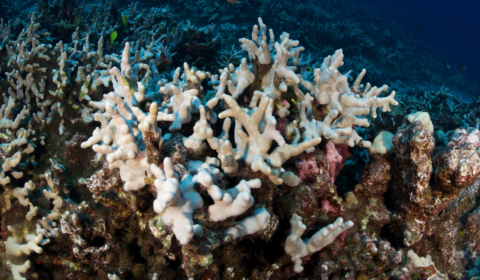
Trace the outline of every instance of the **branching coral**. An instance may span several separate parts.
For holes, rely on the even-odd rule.
[[[173,169],[173,164],[169,158],[165,158],[164,163],[165,172],[156,166],[152,164],[151,169],[156,178],[154,183],[157,190],[157,198],[154,203],[154,210],[158,213],[163,213],[162,220],[168,225],[172,225],[174,234],[181,244],[185,245],[189,243],[193,236],[200,233],[202,228],[197,224],[193,224],[192,215],[193,210],[200,208],[203,204],[203,201],[198,193],[193,190],[193,178],[185,178],[180,182],[177,178]]]
[[[199,29],[190,22],[180,22],[168,7],[141,10],[141,3],[133,4],[125,11],[120,11],[114,1],[104,1],[86,8],[59,1],[47,6],[45,1],[40,1],[34,16],[13,24],[15,31],[22,23],[26,27],[15,42],[9,25],[0,26],[2,69],[7,69],[0,82],[4,103],[0,110],[2,174],[2,222],[0,237],[7,251],[3,259],[15,278],[51,278],[51,267],[63,278],[136,279],[166,278],[273,279],[308,277],[318,278],[407,279],[432,265],[412,267],[413,256],[393,242],[399,240],[424,255],[430,254],[436,263],[435,272],[446,271],[454,279],[462,278],[441,263],[452,263],[455,270],[461,267],[458,248],[436,250],[433,245],[443,241],[453,247],[461,225],[440,212],[457,208],[456,217],[469,211],[468,230],[472,232],[476,229],[475,198],[480,189],[473,183],[479,172],[478,149],[480,134],[472,127],[443,134],[441,147],[434,145],[431,123],[423,114],[411,115],[395,135],[384,130],[375,140],[369,154],[363,148],[369,148],[374,135],[383,129],[379,107],[385,112],[396,109],[395,93],[384,86],[378,88],[361,82],[367,76],[364,69],[350,85],[351,71],[342,74],[339,70],[344,63],[343,51],[339,49],[322,61],[315,62],[318,53],[303,54],[304,49],[294,37],[310,43],[304,32],[282,33],[277,40],[260,17],[250,39],[242,38],[238,47],[245,51],[245,59],[234,49],[219,56],[215,50],[222,47],[214,24]],[[336,177],[350,167],[364,168],[359,162],[368,166],[354,174],[356,186],[346,186]],[[52,18],[54,10],[62,19],[62,29],[54,31],[60,42],[42,29]],[[460,238],[473,252],[477,242],[464,233]],[[175,52],[175,58],[186,59],[183,68],[169,69]],[[224,61],[221,69],[215,73],[209,67],[218,61]],[[295,21],[286,12],[281,12],[287,26]],[[224,11],[229,9],[215,2],[208,7]],[[366,48],[376,48],[365,38],[359,44]],[[279,8],[271,0],[261,5]],[[45,256],[36,256],[33,252],[41,253],[46,244]],[[35,265],[35,276],[26,270]],[[259,3],[242,3],[250,8]],[[328,47],[322,51],[332,53],[333,49]],[[365,129],[374,123],[375,129]]]
[[[310,239],[304,240],[300,240],[306,228],[297,214],[293,214],[292,218],[290,221],[291,228],[290,233],[285,243],[285,252],[290,255],[295,264],[294,269],[295,272],[299,273],[303,271],[303,267],[301,265],[301,258],[313,253],[319,251],[334,241],[337,236],[353,226],[353,222],[349,221],[344,223],[342,218],[338,218],[333,224],[323,228],[315,234]]]
[[[224,192],[213,182],[220,180],[223,176],[217,168],[219,161],[211,158],[206,160],[211,163],[203,163],[196,161],[192,161],[188,163],[187,168],[189,174],[179,180],[173,168],[173,164],[170,158],[165,158],[163,166],[166,172],[163,171],[154,164],[150,167],[156,178],[154,183],[157,190],[157,198],[154,203],[154,211],[162,214],[162,219],[165,224],[172,226],[173,233],[182,245],[188,244],[194,235],[200,234],[202,229],[200,225],[193,223],[192,211],[203,207],[203,200],[198,193],[194,191],[194,184],[197,183],[205,189],[213,200],[214,204],[208,207],[209,218],[214,222],[218,222],[228,218],[241,215],[247,211],[253,204],[254,200],[251,194],[251,188],[260,188],[261,183],[258,179],[247,181],[243,180],[236,186]],[[225,234],[230,235],[236,238],[257,232],[264,229],[270,218],[270,214],[264,209],[258,213],[256,211],[253,217],[240,222],[243,226],[230,228],[226,230]],[[253,222],[248,219],[259,220],[263,221],[257,226],[253,226]],[[258,218],[259,215],[265,218]],[[263,215],[260,213],[267,213]]]

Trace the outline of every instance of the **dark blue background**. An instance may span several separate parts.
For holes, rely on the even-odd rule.
[[[439,51],[449,61],[451,61],[453,69],[459,70],[462,65],[467,65],[467,70],[463,71],[473,83],[478,84],[480,80],[480,1],[476,0],[463,1],[429,0],[410,0],[396,1],[374,0],[366,0],[364,1],[376,10],[381,12],[385,16],[401,24],[407,25],[417,38],[421,39]]]

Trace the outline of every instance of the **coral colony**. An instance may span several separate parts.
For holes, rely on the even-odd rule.
[[[24,23],[20,18],[0,22],[0,92],[3,97],[0,125],[1,186],[0,279],[383,279],[463,279],[480,276],[480,213],[478,206],[480,186],[476,179],[480,172],[480,134],[476,110],[444,89],[399,96],[386,85],[378,87],[366,82],[367,70],[343,71],[344,53],[340,48],[318,62],[311,59],[294,36],[267,28],[268,20],[248,23],[252,35],[239,39],[237,45],[219,50],[221,67],[214,69],[198,57],[174,66],[175,49],[187,48],[206,50],[219,47],[220,35],[212,36],[213,25],[198,29],[189,22],[181,26],[167,26],[171,16],[168,7],[141,8],[136,2],[123,11],[112,1],[80,6],[62,1],[39,1]],[[67,17],[53,31],[46,28],[56,12]],[[347,187],[345,174],[352,174],[353,186]],[[239,1],[228,1],[224,5],[240,5]],[[69,30],[68,36],[54,33]]]

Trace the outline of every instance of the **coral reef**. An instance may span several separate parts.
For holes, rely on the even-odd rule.
[[[0,274],[2,279],[421,279],[460,279],[479,276],[479,251],[480,135],[476,101],[469,104],[449,94],[447,89],[396,94],[386,85],[377,87],[363,81],[386,81],[384,74],[392,74],[391,79],[406,79],[413,65],[402,64],[395,77],[390,65],[381,72],[378,57],[367,60],[360,55],[375,52],[394,66],[412,58],[402,50],[414,40],[392,36],[387,29],[379,39],[365,30],[376,30],[372,21],[360,30],[337,18],[333,6],[352,16],[353,8],[338,0],[313,6],[308,0],[286,13],[284,1],[229,1],[219,2],[199,1],[194,10],[187,2],[167,1],[171,6],[149,6],[151,1],[129,3],[107,0],[96,3],[39,0],[31,12],[8,0],[7,17],[22,15],[0,23],[0,92],[4,100],[0,110],[0,223]],[[300,16],[314,15],[319,22],[295,21]],[[336,49],[346,40],[356,40],[360,43]],[[330,39],[330,45],[320,45],[320,36]],[[195,11],[198,17],[181,16]],[[424,61],[434,60],[434,56],[425,56]],[[421,75],[430,73],[426,66]]]

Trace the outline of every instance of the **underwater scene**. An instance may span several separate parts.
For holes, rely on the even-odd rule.
[[[432,6],[408,0],[399,3],[375,0],[141,0],[1,0],[0,5],[0,197],[0,279],[27,280],[209,280],[319,279],[324,280],[410,280],[480,279],[480,124],[480,87],[475,65],[480,65],[478,28],[466,21],[479,10],[465,4],[460,18],[441,1]],[[445,19],[435,22],[437,14]],[[417,15],[426,13],[422,22]]]

